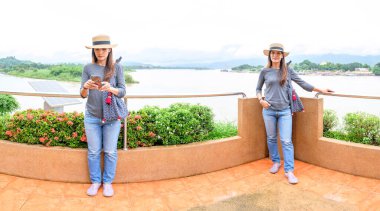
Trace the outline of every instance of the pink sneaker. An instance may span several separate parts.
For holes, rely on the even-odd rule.
[[[104,183],[103,186],[103,195],[106,197],[110,197],[114,195],[114,191],[111,183]]]
[[[278,172],[280,167],[281,167],[281,163],[276,163],[276,161],[270,169],[269,172],[273,174],[274,174]]]
[[[98,189],[100,188],[101,184],[99,183],[94,183],[88,188],[87,193],[88,196],[93,196],[97,195]]]
[[[289,178],[288,179],[288,182],[291,184],[296,184],[298,183],[298,179],[296,177],[293,173],[293,172],[290,171],[285,173],[285,177]]]

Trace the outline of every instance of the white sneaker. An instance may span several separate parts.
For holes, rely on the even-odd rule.
[[[277,173],[278,172],[280,167],[281,167],[281,163],[278,163],[276,161],[270,169],[269,172],[273,174]]]
[[[104,183],[103,186],[103,195],[106,197],[110,197],[114,195],[114,191],[111,183]]]
[[[94,183],[88,188],[87,193],[87,195],[92,196],[98,195],[97,194],[99,187],[100,189],[101,184],[99,183]]]
[[[290,171],[285,173],[285,177],[289,178],[288,179],[288,182],[291,184],[297,184],[298,182],[298,180],[293,173],[293,172]]]

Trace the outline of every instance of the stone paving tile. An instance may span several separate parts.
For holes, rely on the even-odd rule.
[[[379,184],[374,188],[374,192],[378,194],[380,194],[380,184]]]
[[[374,192],[375,192],[379,184],[379,180],[367,178],[355,176],[351,176],[352,178],[352,179],[348,184],[347,182],[347,186],[349,186],[355,189],[360,190],[364,189],[367,190]]]
[[[86,194],[87,188],[91,185],[87,184],[71,183],[64,183],[63,190],[63,196],[66,197],[84,197],[88,196]]]
[[[162,196],[164,203],[166,203],[170,210],[175,210],[184,209],[188,209],[186,208],[197,206],[202,204],[201,200],[198,197],[195,191],[188,191],[186,192],[174,193]]]
[[[4,181],[0,181],[0,193],[2,189],[6,187],[9,183],[9,182]]]
[[[65,192],[67,189],[67,184],[59,182],[55,182],[48,181],[44,182],[40,182],[37,189],[37,187],[36,187],[34,192],[33,193],[34,195],[38,195],[50,197],[59,198],[64,198],[65,196]],[[71,184],[70,186],[76,186],[75,184]]]
[[[230,183],[229,184],[224,186],[224,188],[229,194],[227,195],[233,195],[235,196],[240,195],[251,192],[252,190],[252,188],[248,181],[244,180],[246,179],[242,179],[240,180],[234,181]]]
[[[211,173],[176,179],[138,183],[114,184],[115,194],[112,198],[107,198],[102,195],[102,187],[95,197],[90,197],[85,194],[89,184],[66,183],[36,180],[0,174],[0,210],[78,210],[82,211],[89,210],[217,210],[241,210],[264,209],[289,210],[380,210],[380,180],[365,178],[342,173],[301,162],[295,161],[295,174],[299,179],[299,185],[290,185],[285,177],[283,166],[277,174],[271,174],[267,172],[273,163],[267,158],[235,167]]]
[[[172,179],[170,180],[166,180],[153,182],[152,184],[156,192],[156,193],[160,194],[165,193],[175,193],[182,192],[186,191],[186,187],[183,179]]]
[[[124,187],[127,194],[127,197],[140,196],[152,196],[156,195],[156,191],[154,186],[153,184],[152,186],[153,182],[147,182],[145,183],[131,183],[124,185],[126,187]]]
[[[332,197],[335,198],[339,199],[339,202],[344,202],[348,204],[354,204],[352,205],[358,204],[362,201],[368,199],[368,198],[370,195],[370,193],[366,190],[364,188],[364,191],[357,190],[353,188],[345,186],[341,187],[340,186],[339,190],[334,193],[333,193]]]
[[[269,159],[263,159],[253,162],[246,164],[255,171],[262,172],[268,172],[268,171],[272,164],[272,161]]]
[[[61,197],[60,198],[56,198],[47,196],[35,195],[30,196],[28,199],[23,205],[20,210],[26,210],[24,211],[35,210],[53,210],[59,208],[61,208],[62,201],[65,199]]]
[[[380,194],[370,194],[367,198],[363,200],[359,203],[358,204],[359,209],[362,210],[380,210]]]
[[[4,187],[11,182],[17,179],[17,177],[3,174],[0,174],[0,183],[3,184],[2,187],[0,187],[1,188]]]
[[[170,208],[168,204],[167,199],[165,196],[161,196],[157,195],[158,196],[153,196],[135,197],[131,197],[130,200],[130,204],[129,206],[130,210],[170,210]]]
[[[28,195],[35,191],[40,184],[44,184],[47,182],[31,179],[23,178],[19,177],[21,178],[17,178],[11,181],[6,187],[7,190],[15,190],[15,191],[24,193]]]
[[[261,172],[256,169],[251,167],[252,166],[248,164],[244,164],[238,167],[235,167],[227,169],[225,170],[228,171],[229,171],[232,176],[237,180],[240,179],[253,175],[261,174],[263,172]]]
[[[92,205],[93,210],[128,210],[132,203],[135,198],[129,198],[125,195],[122,194],[124,193],[117,193],[112,197],[104,197],[102,194],[102,190],[100,190],[97,196],[93,197],[89,197],[87,198],[95,200],[95,203],[92,203],[91,207]],[[139,199],[145,198],[143,197],[135,197]]]
[[[2,211],[13,210],[20,210],[22,207],[27,201],[30,195],[30,193],[22,192],[19,191],[14,189],[6,189],[0,193],[0,203],[1,209]]]
[[[213,185],[212,181],[210,181],[208,177],[205,177],[205,175],[199,175],[195,176],[187,177],[183,178],[183,183],[188,190],[190,190],[200,188],[207,188]]]
[[[287,183],[285,177],[279,174],[273,174],[267,173],[265,174],[255,175],[244,178],[248,185],[251,189],[251,192],[253,192],[262,187],[280,181]]]
[[[198,188],[194,190],[195,193],[198,197],[200,201],[204,204],[210,204],[224,200],[225,200],[234,196],[236,196],[222,186],[224,185],[219,185],[221,184],[213,186],[206,188]]]
[[[234,175],[231,171],[232,170],[221,170],[223,171],[218,171],[206,174],[206,177],[208,177],[209,181],[214,185],[226,183],[231,182],[236,180],[236,179]]]
[[[99,206],[94,199],[89,197],[85,198],[77,198],[65,197],[65,198],[61,200],[56,208],[56,209],[61,210],[73,211],[75,210],[82,211],[93,210],[97,207]],[[118,201],[112,202],[112,205],[109,207],[112,207],[117,205],[120,203],[119,199]],[[111,204],[111,199],[110,202],[109,204]]]

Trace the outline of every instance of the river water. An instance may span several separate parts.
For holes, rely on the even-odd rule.
[[[140,83],[127,86],[127,94],[135,95],[142,94],[201,94],[218,93],[243,92],[249,97],[255,97],[255,92],[258,75],[257,73],[245,73],[221,72],[218,70],[201,70],[183,69],[179,70],[155,69],[144,69],[129,73]],[[336,93],[343,94],[352,94],[374,96],[380,96],[380,77],[372,76],[321,76],[303,75],[302,78],[316,87],[333,89]],[[182,99],[129,99],[128,104],[129,110],[136,110],[141,108],[146,105],[156,105],[161,107],[165,107],[176,102],[181,102],[198,103],[209,106],[213,109],[216,120],[223,121],[236,122],[237,118],[237,99],[241,96],[230,96],[228,97],[196,98]],[[334,97],[322,96],[324,99],[324,108],[336,110],[340,117],[348,112],[363,111],[380,116],[380,100],[374,100]],[[37,81],[37,79],[22,78],[0,74],[0,90],[31,92],[35,90],[29,85],[28,81]],[[21,105],[21,109],[36,108],[43,108],[43,99],[40,97],[33,97],[15,96]],[[71,82],[58,82],[70,93],[79,93],[79,83]],[[83,103],[70,106],[65,106],[64,111],[83,111],[85,100],[79,99]],[[315,93],[305,91],[297,85],[294,86],[301,97],[314,97]]]

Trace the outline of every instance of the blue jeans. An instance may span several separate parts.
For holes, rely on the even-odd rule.
[[[84,120],[85,130],[87,138],[88,148],[88,164],[91,182],[94,183],[102,183],[101,166],[101,162],[100,162],[102,147],[104,151],[104,164],[103,183],[112,183],[114,179],[116,169],[117,159],[117,143],[120,130],[121,123],[119,120],[103,123],[100,118],[95,117],[90,114],[86,113]]]
[[[273,162],[280,163],[280,158],[278,150],[277,137],[277,129],[278,129],[282,146],[283,153],[284,159],[284,168],[285,172],[294,171],[294,149],[292,141],[292,116],[290,108],[282,110],[274,110],[269,108],[267,109],[263,109],[263,117],[265,125],[267,137],[267,143],[270,156]]]

